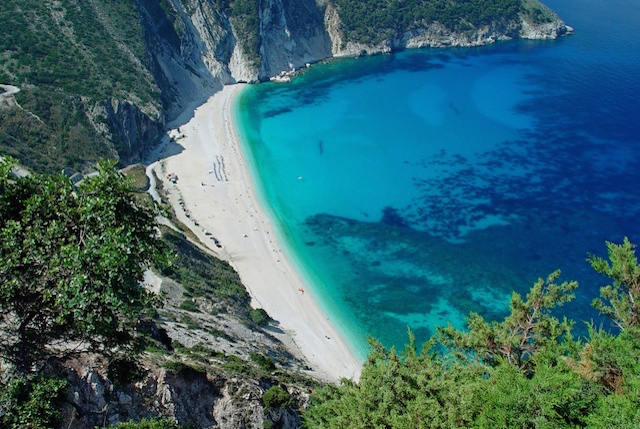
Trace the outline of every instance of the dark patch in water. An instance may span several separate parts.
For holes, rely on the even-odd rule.
[[[281,108],[270,110],[266,112],[262,115],[265,119],[267,118],[271,118],[281,114],[288,113],[292,111],[292,109],[288,107],[283,107],[285,108]]]
[[[383,213],[381,223],[386,225],[404,228],[408,227],[408,224],[399,213],[399,211],[392,207],[388,206],[383,209]]]

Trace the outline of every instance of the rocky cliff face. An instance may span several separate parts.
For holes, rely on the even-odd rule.
[[[128,101],[112,100],[108,100],[98,105],[94,111],[99,111],[99,117],[103,117],[109,133],[108,137],[113,143],[117,152],[121,158],[129,163],[139,162],[144,159],[145,153],[151,147],[152,143],[158,141],[163,133],[163,122],[153,118],[143,112],[134,104]]]
[[[286,407],[274,406],[266,409],[261,397],[270,386],[245,377],[230,378],[223,374],[214,372],[209,373],[197,371],[187,366],[179,370],[166,370],[147,361],[142,369],[145,375],[135,381],[110,379],[104,362],[96,356],[86,356],[81,359],[74,359],[63,362],[50,362],[51,369],[56,375],[63,374],[68,384],[67,396],[62,405],[63,427],[72,427],[78,429],[90,429],[132,420],[165,418],[180,424],[201,428],[239,429],[246,428],[280,427],[284,429],[300,427],[301,423],[298,410],[308,405],[309,395],[296,387],[282,385],[283,390],[287,392],[292,401]],[[134,368],[120,368],[124,373]]]
[[[480,46],[518,38],[529,39],[553,39],[572,32],[572,28],[568,26],[550,10],[545,9],[551,18],[549,22],[539,23],[533,23],[523,12],[518,20],[500,21],[478,27],[473,27],[468,30],[459,32],[453,31],[441,24],[436,22],[411,31],[406,32],[397,37],[386,40],[376,45],[368,45],[352,41],[347,41],[341,29],[342,25],[338,10],[330,2],[325,9],[324,22],[332,44],[332,57],[343,57],[387,53],[395,50],[428,47],[440,48],[453,47],[467,47]]]
[[[293,71],[307,64],[332,56],[331,42],[323,23],[323,17],[321,9],[314,0],[269,0],[264,2],[260,12],[260,36],[262,43],[260,51],[262,63],[258,79],[263,79],[275,76],[283,72]]]
[[[148,288],[161,296],[163,306],[156,308],[157,318],[138,323],[137,331],[146,335],[147,351],[131,362],[121,355],[117,357],[92,353],[59,353],[60,357],[50,358],[42,368],[42,372],[67,381],[65,395],[58,407],[62,409],[60,428],[91,429],[130,420],[153,419],[168,419],[182,426],[200,428],[297,428],[301,426],[300,412],[308,405],[310,391],[316,383],[306,375],[306,363],[292,355],[268,328],[263,329],[252,323],[242,302],[250,298],[240,293],[224,298],[212,293],[214,282],[207,284],[193,281],[199,276],[224,279],[228,285],[241,281],[233,269],[220,262],[178,233],[172,232],[172,251],[178,249],[191,256],[190,262],[175,260],[175,270],[190,268],[191,283],[187,286],[148,270],[144,278]],[[200,263],[199,268],[193,268],[192,261]],[[185,301],[185,295],[195,295]]]
[[[145,26],[155,62],[154,75],[163,92],[168,118],[172,118],[186,106],[201,101],[224,84],[242,81],[257,82],[291,72],[307,64],[328,58],[390,52],[399,49],[424,47],[477,46],[520,37],[533,39],[554,38],[572,31],[555,14],[550,22],[534,24],[523,13],[517,21],[499,22],[461,32],[453,32],[439,23],[433,23],[373,46],[346,39],[338,8],[332,0],[267,0],[259,2],[258,11],[259,30],[257,59],[249,52],[245,52],[238,41],[241,36],[228,13],[220,10],[211,0],[173,0],[171,4],[176,16],[171,29],[164,20],[157,17],[157,3],[150,0],[138,0],[146,11]],[[183,29],[176,33],[175,28]]]
[[[158,64],[154,74],[163,91],[174,95],[167,100],[169,117],[175,115],[180,108],[189,104],[186,100],[198,101],[214,92],[223,84],[238,82],[256,82],[294,70],[310,62],[315,62],[332,56],[331,41],[323,25],[323,8],[313,0],[268,0],[260,2],[258,11],[259,27],[259,49],[257,61],[251,52],[245,52],[238,41],[240,37],[229,14],[222,11],[210,0],[176,0],[171,3],[176,16],[171,28],[164,32],[158,31],[158,19],[152,19],[155,3],[148,0],[140,0],[140,6],[146,10],[144,23]],[[181,28],[179,35],[175,28]]]

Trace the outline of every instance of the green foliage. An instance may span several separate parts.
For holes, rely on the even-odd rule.
[[[278,385],[274,385],[264,392],[262,396],[262,401],[264,406],[267,411],[272,409],[281,408],[285,408],[290,406],[292,399],[288,392],[284,389]]]
[[[450,30],[461,31],[498,21],[515,20],[522,9],[521,0],[379,0],[375,1],[359,0],[331,0],[338,8],[339,14],[347,40],[360,42],[368,44],[377,44],[395,37],[400,37],[406,32],[437,22],[441,23]]]
[[[133,192],[139,193],[143,193],[147,191],[150,187],[150,183],[149,179],[146,174],[146,170],[143,164],[138,163],[136,164],[130,165],[122,169],[121,173],[131,181],[131,187]]]
[[[2,393],[0,393],[0,426],[9,429],[20,429],[24,428],[37,429],[55,427],[61,415],[57,409],[58,403],[63,397],[66,386],[66,381],[42,376],[22,376],[13,377],[7,384],[2,386]]]
[[[260,353],[254,352],[250,352],[250,359],[255,363],[263,370],[267,372],[273,371],[276,368],[273,362],[266,356]]]
[[[234,25],[235,30],[239,36],[239,43],[242,50],[247,57],[252,60],[255,66],[259,66],[260,56],[259,52],[261,43],[260,34],[259,0],[230,0],[229,5],[231,13],[231,20]]]
[[[107,135],[98,131],[89,118],[99,105],[111,99],[132,101],[144,111],[155,112],[160,108],[162,95],[153,77],[139,10],[136,2],[129,0],[94,1],[66,0],[57,1],[3,0],[0,12],[0,70],[1,82],[18,86],[22,89],[15,97],[21,107],[0,109],[0,151],[19,158],[25,164],[37,171],[52,173],[67,167],[80,170],[101,158],[117,158],[114,151]],[[99,117],[92,120],[105,120]]]
[[[468,382],[483,376],[476,366],[464,366],[454,362],[448,363],[439,359],[433,350],[435,345],[433,341],[423,347],[422,352],[418,354],[411,334],[410,341],[402,357],[394,349],[388,350],[374,340],[370,340],[372,351],[363,368],[359,384],[344,379],[339,387],[327,386],[318,390],[312,399],[312,406],[303,414],[306,428],[429,428],[462,427],[470,420],[474,413],[470,400],[479,388]]]
[[[614,285],[602,290],[609,304],[601,306],[626,329],[617,335],[590,327],[590,334],[585,343],[575,340],[570,333],[572,323],[565,319],[561,321],[552,315],[552,310],[573,298],[576,282],[556,283],[558,272],[535,283],[525,300],[515,293],[511,301],[511,314],[501,322],[488,322],[476,314],[469,315],[467,331],[458,331],[450,326],[440,330],[418,353],[411,332],[405,352],[399,355],[394,349],[388,350],[372,339],[372,350],[363,368],[359,384],[345,380],[338,386],[324,386],[312,396],[312,405],[303,415],[305,428],[606,428],[640,428],[640,337],[633,324],[615,311],[621,301],[628,300],[626,310],[640,298],[635,285],[637,265],[632,245],[626,240],[621,246],[608,243],[610,261],[589,257],[594,268],[614,279]]]
[[[600,257],[590,255],[588,261],[597,272],[612,279],[613,283],[600,289],[601,298],[594,299],[593,306],[603,314],[609,317],[616,326],[622,330],[640,328],[640,303],[637,298],[640,297],[640,269],[635,252],[635,245],[631,244],[627,237],[621,245],[607,242],[608,255],[610,262]]]
[[[154,301],[154,297],[140,286],[144,272],[151,262],[164,256],[162,243],[156,235],[154,211],[135,205],[128,182],[106,162],[98,165],[99,175],[87,179],[77,188],[64,176],[33,175],[10,182],[4,176],[0,181],[2,188],[0,195],[0,326],[7,335],[0,345],[0,356],[15,365],[19,372],[28,372],[35,363],[52,353],[48,346],[63,341],[79,341],[105,353],[137,350],[134,327]]]
[[[487,365],[494,366],[502,363],[502,359],[522,371],[533,371],[533,363],[532,358],[537,352],[546,347],[559,347],[563,339],[562,347],[571,347],[571,323],[567,320],[560,321],[551,315],[551,310],[573,299],[571,292],[577,288],[577,282],[564,282],[559,285],[555,283],[561,272],[555,271],[546,280],[540,279],[533,285],[524,302],[519,294],[513,293],[510,305],[511,312],[503,322],[488,323],[479,314],[471,313],[467,319],[468,331],[462,332],[455,329],[450,325],[446,328],[439,328],[440,342],[451,349],[457,356],[477,360]]]
[[[86,101],[76,97],[71,97],[59,92],[46,91],[36,88],[27,88],[17,94],[22,108],[17,107],[0,109],[0,150],[6,154],[20,158],[23,163],[33,169],[51,173],[58,172],[64,167],[70,167],[79,170],[99,158],[113,157],[114,153],[109,150],[103,138],[97,134],[85,113],[89,106]]]
[[[193,300],[189,299],[182,301],[179,307],[180,309],[185,310],[191,312],[199,312],[199,308],[198,307]]]
[[[553,22],[556,17],[554,13],[547,7],[543,4],[536,0],[523,0],[522,3],[523,15],[524,13],[526,19],[535,25],[546,23]]]
[[[572,363],[575,371],[582,377],[595,383],[600,389],[595,408],[586,418],[588,428],[602,428],[606,427],[627,428],[633,428],[640,427],[640,416],[637,411],[640,407],[640,337],[625,331],[616,336],[601,330],[597,331],[591,328],[590,340],[581,353],[580,360]]]
[[[228,370],[244,375],[248,376],[252,376],[256,375],[255,369],[249,364],[237,356],[233,355],[227,355],[226,358],[227,362],[222,365],[222,367]]]
[[[6,57],[1,68],[9,75],[14,77],[11,82],[21,87],[28,83],[47,89],[62,89],[66,94],[101,99],[111,98],[128,99],[133,92],[144,103],[152,102],[159,95],[148,72],[139,65],[147,63],[140,13],[135,2],[128,0],[115,0],[88,3],[75,0],[63,0],[57,3],[26,0],[5,0],[0,18],[0,33],[8,36],[0,38],[0,50]]]
[[[580,378],[580,376],[561,363],[544,361],[536,364],[536,371],[533,376],[527,376],[511,365],[499,365],[490,374],[489,382],[480,383],[481,387],[478,397],[474,398],[477,415],[474,420],[479,427],[552,428],[585,427],[584,419],[595,405],[594,403],[598,393],[596,386]]]
[[[250,298],[236,271],[227,263],[204,253],[196,246],[190,242],[181,234],[166,227],[161,227],[162,237],[174,257],[171,265],[167,266],[160,264],[156,264],[156,268],[164,275],[183,285],[185,289],[187,297],[205,297],[218,309],[235,313],[247,317],[250,310]],[[182,303],[187,311],[196,310],[195,305]]]
[[[158,420],[148,419],[144,419],[136,423],[132,421],[126,422],[122,422],[109,427],[115,429],[180,429],[179,425],[167,419]]]
[[[264,309],[260,308],[256,309],[252,309],[250,312],[250,318],[252,322],[259,326],[266,326],[269,322],[271,320],[267,313]]]

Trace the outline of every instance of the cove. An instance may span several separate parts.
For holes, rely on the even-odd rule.
[[[576,299],[561,310],[576,322],[575,333],[585,334],[584,320],[605,323],[589,305],[607,280],[596,275],[585,260],[589,252],[604,256],[605,240],[620,242],[624,236],[640,244],[640,190],[640,103],[638,99],[640,84],[640,3],[616,0],[606,5],[594,0],[574,4],[567,0],[557,0],[547,3],[577,30],[573,36],[552,41],[516,41],[478,48],[442,50],[425,49],[364,58],[336,60],[311,67],[289,84],[261,84],[247,87],[237,99],[234,113],[261,197],[297,265],[309,283],[311,291],[363,358],[367,351],[366,335],[372,335],[388,346],[403,347],[410,326],[420,343],[448,322],[463,328],[465,316],[472,311],[492,320],[505,316],[512,291],[524,294],[537,279],[561,268],[563,280],[579,280]]]

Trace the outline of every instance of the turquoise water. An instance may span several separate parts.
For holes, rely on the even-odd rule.
[[[625,235],[640,243],[640,191],[640,101],[640,1],[611,2],[554,0],[548,4],[576,29],[575,35],[554,41],[516,41],[480,48],[441,50],[424,49],[366,58],[338,60],[313,66],[290,84],[264,84],[248,87],[236,101],[236,116],[265,202],[313,291],[362,357],[366,354],[366,335],[373,335],[387,345],[403,346],[408,325],[422,342],[440,325],[450,323],[463,328],[465,315],[473,310],[492,320],[505,316],[511,291],[526,293],[535,280],[561,268],[565,279],[581,282],[577,298],[565,310],[576,321],[592,320],[606,324],[589,306],[604,280],[595,275],[585,261],[588,253],[604,254],[605,240],[620,241]],[[584,325],[578,322],[576,332],[584,334]]]

